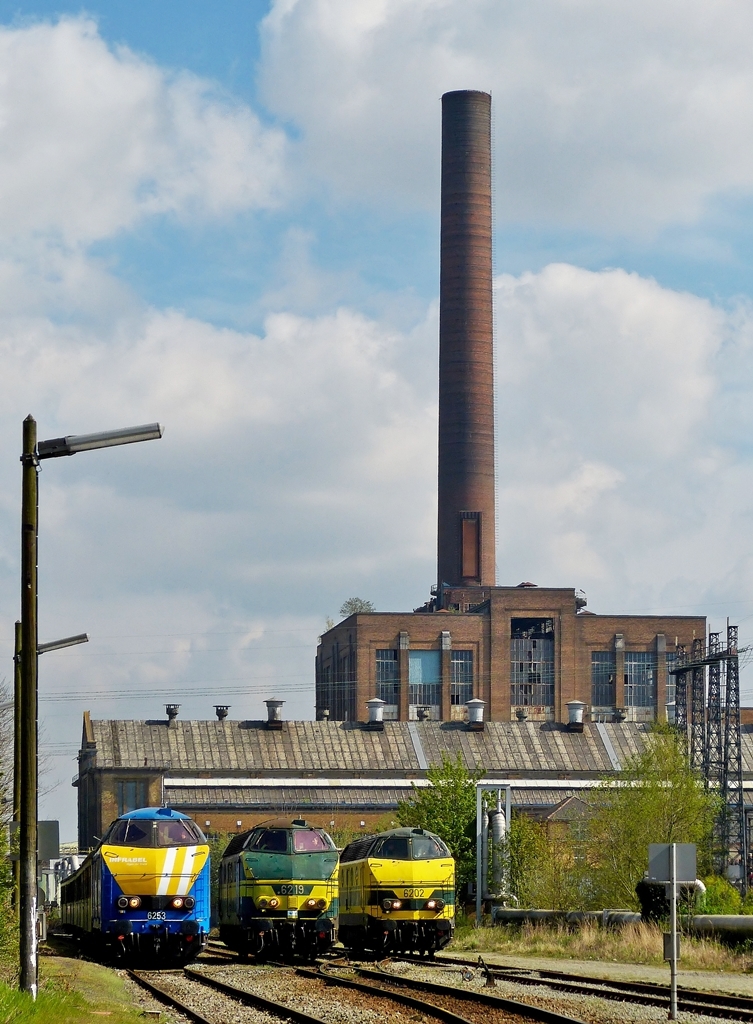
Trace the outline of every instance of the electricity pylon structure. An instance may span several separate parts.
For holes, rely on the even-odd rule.
[[[700,640],[694,640],[690,655],[684,646],[678,646],[675,667],[670,670],[676,679],[675,726],[688,741],[691,764],[702,774],[706,786],[719,794],[720,808],[714,827],[715,866],[720,873],[729,875],[746,892],[750,868],[743,797],[740,716],[738,626],[727,626],[726,646],[721,646],[720,633],[710,633],[707,646]],[[728,872],[730,867],[736,868],[735,874]]]

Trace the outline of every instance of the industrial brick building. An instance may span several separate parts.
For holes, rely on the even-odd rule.
[[[404,721],[424,717],[446,721],[464,719],[466,702],[473,697],[485,700],[490,721],[509,721],[522,717],[537,721],[567,722],[567,701],[579,700],[588,706],[592,720],[650,721],[665,716],[665,705],[674,701],[674,681],[670,673],[678,643],[688,645],[705,635],[705,618],[696,616],[608,616],[579,611],[575,590],[522,587],[482,587],[474,591],[445,590],[444,599],[461,606],[460,610],[437,609],[410,613],[376,613],[352,615],[322,636],[317,655],[317,716],[352,722],[366,717],[365,701],[375,696],[385,701],[384,717]]]
[[[463,717],[467,699],[484,699],[489,720],[502,722],[520,718],[565,722],[567,701],[582,700],[591,719],[647,721],[663,717],[674,690],[670,669],[678,645],[706,635],[705,617],[592,615],[584,610],[585,598],[573,589],[496,585],[495,520],[491,164],[491,97],[484,92],[460,91],[443,95],[439,373],[438,546],[437,584],[429,603],[414,612],[354,615],[327,631],[320,639],[316,661],[316,717],[354,722],[365,717],[365,701],[376,696],[385,701],[384,718],[405,721],[423,717],[450,722]]]
[[[485,780],[511,783],[514,806],[544,815],[565,798],[583,791],[609,774],[619,772],[626,759],[642,750],[647,727],[638,723],[587,723],[579,733],[555,723],[488,722],[477,732],[461,722],[385,722],[381,731],[356,722],[290,721],[275,723],[224,719],[185,721],[172,717],[154,721],[94,720],[85,712],[78,773],[79,849],[88,850],[116,816],[138,806],[167,805],[188,813],[208,832],[238,832],[277,814],[300,815],[326,828],[370,828],[386,819],[411,792],[411,785],[425,786],[427,767],[459,754],[469,770],[485,769]],[[753,728],[744,730],[745,780],[753,780]]]

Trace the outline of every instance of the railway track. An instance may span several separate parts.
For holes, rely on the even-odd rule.
[[[335,965],[320,966],[316,970],[298,967],[296,973],[321,976],[336,984],[355,987],[362,991],[372,992],[376,990],[383,994],[406,1001],[406,1005],[415,1005],[414,999],[394,989],[407,988],[422,995],[416,1009],[449,1012],[451,1017],[440,1019],[452,1019],[458,1021],[470,1020],[479,1024],[494,1024],[498,1021],[537,1021],[546,1024],[584,1024],[574,1018],[546,1009],[503,997],[395,976],[384,970],[355,966],[351,967],[366,983],[360,983],[334,974]]]
[[[129,970],[127,975],[157,999],[181,1013],[197,1024],[217,1024],[218,1020],[228,1020],[228,1008],[231,1012],[241,1006],[246,1006],[262,1012],[252,1019],[259,1021],[291,1021],[295,1024],[324,1024],[322,1019],[299,1009],[220,981],[190,968],[185,968],[181,971],[164,971],[153,972]],[[219,998],[207,998],[206,993],[207,988],[218,994]],[[202,1004],[201,1009],[197,1009],[197,1003]]]
[[[669,986],[650,983],[629,982],[577,975],[554,971],[512,967],[488,966],[480,956],[476,963],[467,959],[445,956],[435,959],[406,956],[391,958],[394,963],[403,962],[428,967],[442,968],[446,965],[455,965],[461,969],[483,970],[489,984],[497,980],[530,986],[544,986],[560,992],[590,996],[615,1001],[638,1003],[642,1005],[669,1008]],[[753,1000],[749,997],[708,992],[686,988],[678,988],[678,1009],[700,1015],[753,1023]],[[389,974],[383,963],[377,968],[378,974]]]
[[[350,975],[345,978],[331,962],[316,967],[292,966],[269,962],[264,965],[235,965],[217,969],[213,967],[186,968],[184,972],[187,976],[232,996],[240,991],[258,997],[260,989],[266,996],[271,989],[278,998],[284,991],[287,1001],[276,1010],[281,1016],[290,1015],[291,1007],[304,1008],[309,1019],[322,1020],[329,1024],[371,1024],[375,1021],[409,1024],[418,1020],[431,1024],[528,1024],[531,1020],[554,1024],[583,1024],[571,1017],[499,997],[475,998],[470,993],[459,996],[445,987],[432,991],[431,985],[416,986],[411,992],[404,986],[391,984],[390,979],[354,978],[352,964],[343,965]]]

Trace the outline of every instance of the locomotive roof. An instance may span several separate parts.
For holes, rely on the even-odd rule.
[[[169,807],[146,807],[127,812],[119,816],[120,819],[133,819],[162,820],[167,818],[182,819],[187,819],[189,816],[181,812]]]

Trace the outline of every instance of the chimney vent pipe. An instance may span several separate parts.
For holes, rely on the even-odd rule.
[[[272,698],[265,701],[267,708],[267,719],[266,728],[274,730],[281,730],[283,726],[283,722],[281,712],[282,707],[285,701],[280,699]]]
[[[165,709],[168,721],[168,727],[177,727],[176,719],[177,719],[181,704],[166,704]]]
[[[374,731],[383,731],[384,727],[383,713],[386,702],[378,697],[374,697],[365,702],[368,710],[368,719],[365,725],[367,729]]]
[[[584,710],[587,705],[582,701],[573,699],[565,703],[568,710],[568,730],[572,732],[583,732],[584,726]]]
[[[230,706],[222,705],[216,705],[214,706],[216,714],[218,720],[222,721],[227,718]]]
[[[483,731],[484,727],[484,711],[486,702],[479,698],[474,698],[466,702],[466,707],[468,710],[468,727],[470,731]]]

